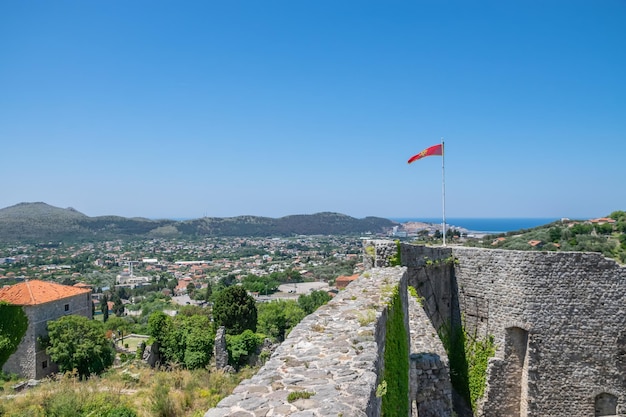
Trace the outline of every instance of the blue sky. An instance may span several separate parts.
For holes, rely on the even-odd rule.
[[[90,216],[105,215],[188,218],[250,214],[273,217],[331,211],[358,217],[435,217],[441,215],[441,157],[430,157],[408,165],[407,158],[445,138],[446,216],[451,217],[599,217],[626,208],[626,172],[626,2],[621,0],[593,1],[313,1],[4,1],[0,2],[0,174],[2,181],[0,208],[33,200],[76,209]]]

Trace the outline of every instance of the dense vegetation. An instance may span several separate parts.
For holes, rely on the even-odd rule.
[[[251,315],[250,308],[259,309],[258,320],[254,325],[260,333],[247,329],[238,334],[231,326],[227,341],[229,362],[239,373],[231,375],[216,371],[211,364],[215,334],[211,319],[213,312],[211,308],[191,305],[182,306],[176,316],[171,317],[158,310],[151,312],[145,326],[126,317],[111,316],[106,323],[70,315],[48,323],[49,339],[39,341],[48,345],[48,351],[59,364],[62,372],[54,384],[44,381],[44,387],[31,390],[25,395],[0,404],[0,416],[87,416],[94,417],[201,416],[222,398],[230,393],[240,380],[251,375],[257,363],[262,363],[269,355],[259,351],[266,338],[280,343],[289,332],[309,312],[330,300],[325,291],[314,291],[295,300],[278,300],[251,307],[250,299],[241,286],[234,285],[220,289],[214,296],[213,307],[221,308],[220,302],[233,308],[229,311]],[[143,329],[151,335],[150,343],[157,344],[161,360],[156,368],[150,368],[140,358],[145,345],[139,344],[136,356],[120,352],[118,356],[123,364],[123,369],[111,369],[113,357],[113,341],[116,336],[122,336]]]
[[[60,374],[56,379],[42,380],[38,386],[10,399],[4,397],[0,403],[0,415],[4,417],[46,417],[50,416],[65,417],[202,417],[208,409],[215,407],[220,400],[231,393],[241,380],[251,377],[256,372],[256,368],[244,368],[234,375],[204,368],[194,370],[176,369],[164,370],[151,368],[137,361],[128,361],[100,376],[81,381],[75,373]],[[10,387],[16,381],[8,381],[4,383],[0,382],[0,391],[10,392]]]
[[[54,362],[58,364],[60,372],[76,372],[79,377],[84,379],[93,374],[100,374],[113,364],[115,353],[113,346],[107,337],[103,324],[97,321],[91,320],[83,316],[69,315],[47,323],[48,333],[48,338],[40,342],[46,345],[46,351]]]
[[[213,308],[213,316],[215,329],[224,325],[227,334],[234,335],[243,333],[246,330],[256,331],[257,323],[257,309],[255,300],[247,292],[242,286],[232,286],[226,288],[217,295]]]
[[[381,415],[389,417],[409,415],[409,352],[408,337],[404,323],[404,315],[400,296],[397,286],[390,301],[384,355],[384,362],[385,366],[383,379],[377,390],[377,395],[382,396]]]
[[[28,326],[28,319],[21,306],[11,305],[0,300],[0,370],[11,355],[16,351],[18,346],[27,330]]]
[[[51,206],[44,203],[21,203],[0,210],[0,239],[5,241],[22,242],[73,241],[97,241],[117,239],[163,237],[196,238],[206,236],[282,236],[305,235],[351,235],[369,232],[376,233],[391,228],[395,223],[386,219],[374,217],[359,219],[336,213],[319,213],[311,215],[298,215],[282,217],[278,219],[254,216],[241,216],[229,218],[203,218],[185,221],[163,220],[153,220],[142,218],[127,218],[116,216],[89,217],[73,209],[64,209]]]
[[[566,220],[557,221],[550,224],[531,229],[486,236],[480,240],[469,240],[466,244],[470,246],[477,246],[502,249],[521,250],[554,251],[576,251],[599,252],[622,263],[626,263],[626,211],[616,211],[607,216],[609,221],[592,222],[588,221]]]

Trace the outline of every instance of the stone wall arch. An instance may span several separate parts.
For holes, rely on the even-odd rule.
[[[601,416],[616,416],[617,414],[618,397],[615,395],[607,392],[603,392],[596,395],[594,399],[594,416],[598,417]]]
[[[527,353],[528,349],[529,331],[521,327],[514,326],[505,328],[504,359],[504,377],[506,380],[505,386],[507,391],[506,397],[507,401],[505,415],[512,417],[523,417],[527,415],[528,391],[528,357]]]

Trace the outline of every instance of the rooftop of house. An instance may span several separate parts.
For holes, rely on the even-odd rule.
[[[6,287],[0,289],[0,300],[15,305],[35,305],[42,304],[62,299],[81,294],[88,294],[92,290],[73,286],[69,286],[40,280],[29,280]]]

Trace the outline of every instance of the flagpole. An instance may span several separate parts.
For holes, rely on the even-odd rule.
[[[442,152],[442,206],[443,216],[442,220],[443,234],[443,246],[446,246],[446,228],[445,205],[445,165],[444,160],[445,156],[444,141],[442,136],[441,140]]]

